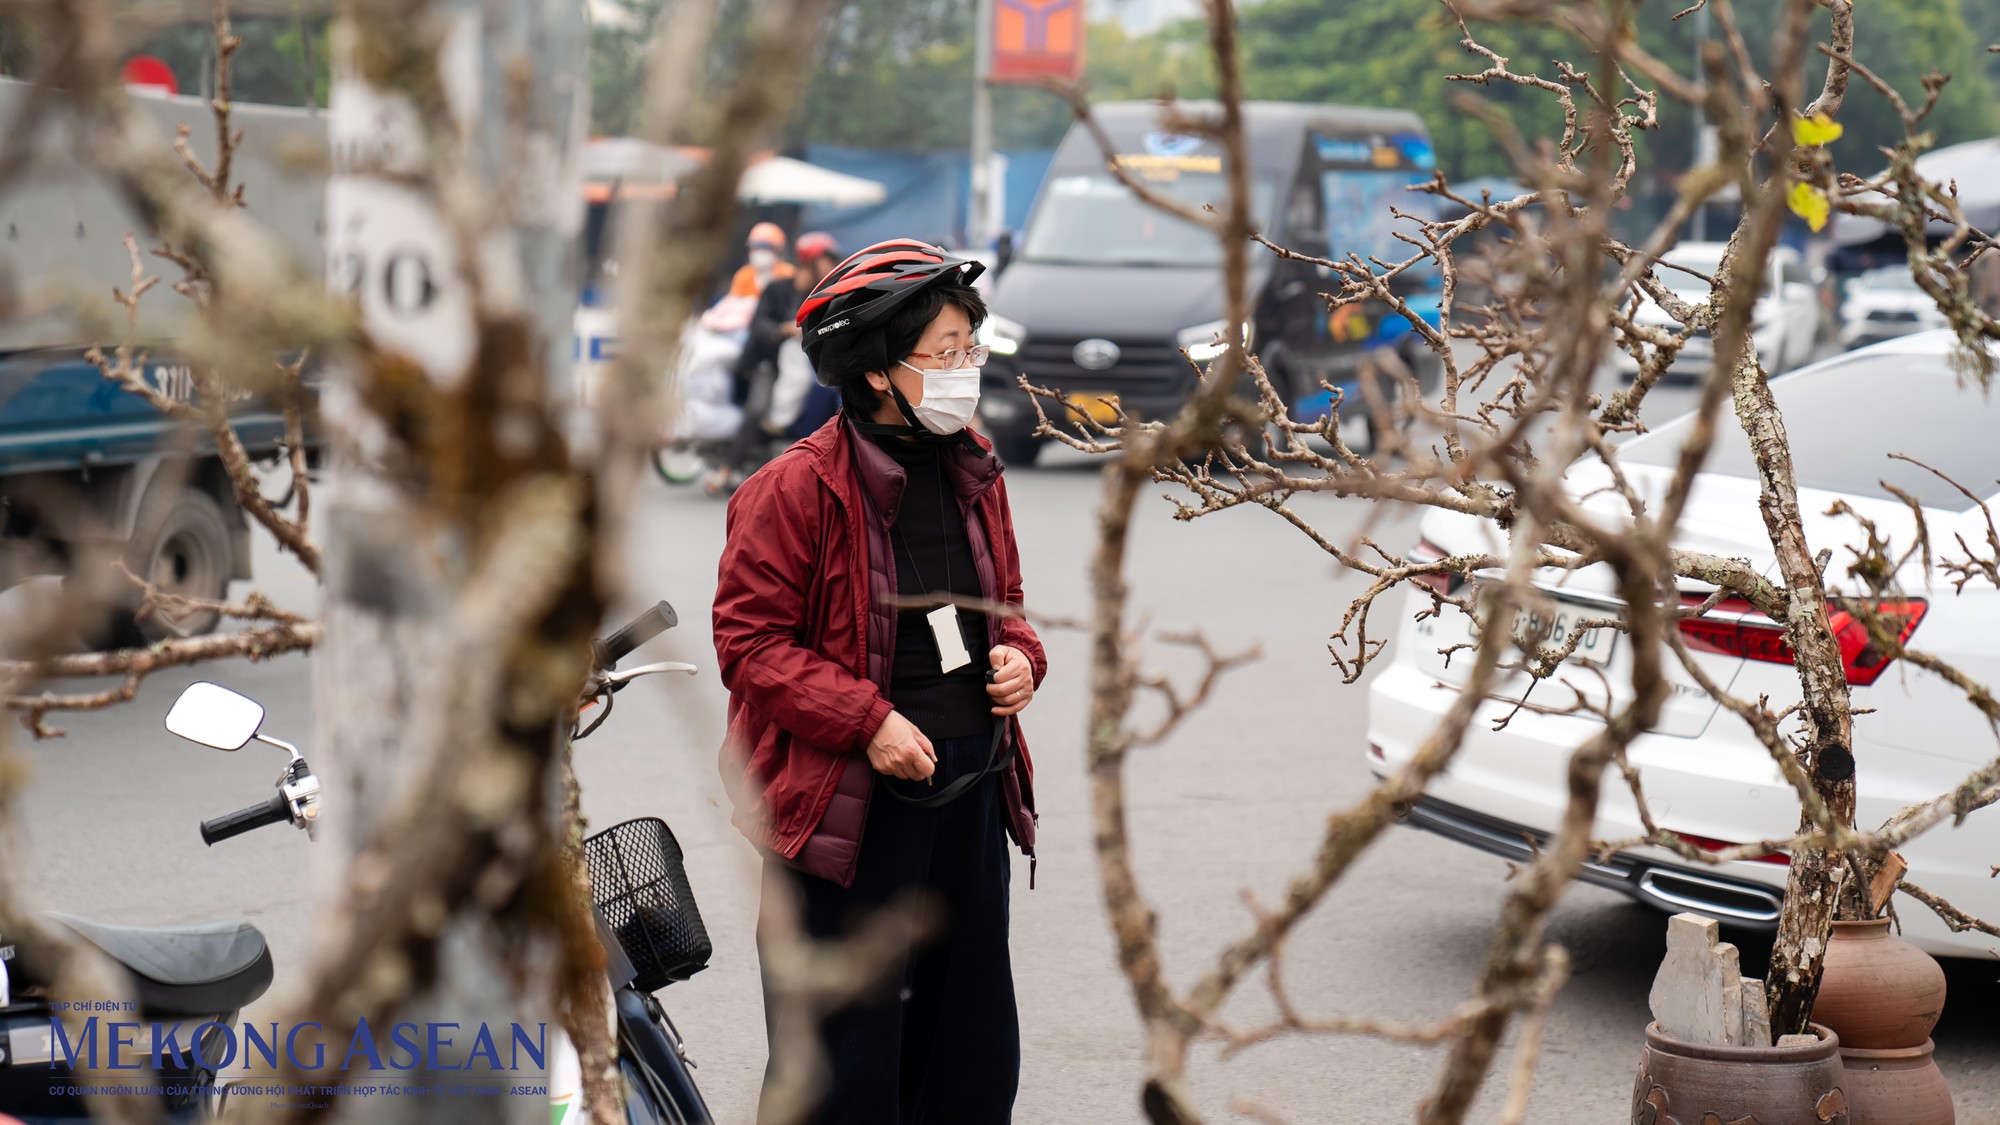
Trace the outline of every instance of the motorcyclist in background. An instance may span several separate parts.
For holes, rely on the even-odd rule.
[[[733,276],[728,293],[728,297],[756,297],[774,280],[792,277],[794,267],[783,259],[788,245],[785,233],[776,223],[765,221],[754,224],[747,237],[748,261]]]
[[[743,422],[725,458],[703,483],[710,495],[722,495],[741,481],[759,444],[777,437],[804,421],[814,429],[830,415],[838,396],[827,395],[819,410],[812,409],[812,393],[817,386],[798,343],[801,331],[795,323],[796,312],[811,289],[840,262],[840,253],[835,238],[823,231],[803,233],[796,242],[798,266],[789,278],[774,279],[763,289],[750,325],[749,338],[734,370],[737,377],[747,388]]]

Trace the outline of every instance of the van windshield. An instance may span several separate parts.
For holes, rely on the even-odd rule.
[[[1064,264],[1213,267],[1221,262],[1220,242],[1208,231],[1146,205],[1108,173],[1057,175],[1049,180],[1019,253],[1022,260]],[[1220,208],[1227,198],[1227,180],[1219,173],[1182,173],[1172,180],[1147,183],[1154,191],[1197,206],[1212,204]],[[1263,227],[1273,193],[1271,181],[1259,179],[1252,184],[1251,219],[1253,226]]]
[[[1415,254],[1415,247],[1397,237],[1397,232],[1414,237],[1420,234],[1419,222],[1437,219],[1439,213],[1437,196],[1409,190],[1410,186],[1430,182],[1430,174],[1413,169],[1329,168],[1320,173],[1326,243],[1334,258],[1358,253],[1365,258],[1394,263]],[[1435,263],[1425,259],[1407,273],[1435,281],[1438,272]]]

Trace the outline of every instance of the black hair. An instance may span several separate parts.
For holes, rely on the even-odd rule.
[[[880,326],[831,339],[824,346],[816,366],[824,379],[840,391],[844,410],[855,419],[871,418],[883,396],[866,381],[868,372],[882,370],[913,351],[933,320],[949,305],[963,310],[975,331],[988,316],[982,295],[969,285],[942,282],[927,287],[899,305]]]

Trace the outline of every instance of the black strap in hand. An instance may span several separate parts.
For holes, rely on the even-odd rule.
[[[995,720],[992,745],[987,765],[979,771],[961,776],[936,792],[923,797],[910,797],[901,792],[893,783],[885,786],[888,792],[899,801],[916,808],[936,808],[948,804],[964,795],[987,776],[1013,767],[1014,749],[1009,733],[1012,721],[1003,717]]]

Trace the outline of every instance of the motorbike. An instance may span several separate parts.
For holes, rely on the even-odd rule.
[[[810,435],[838,409],[838,393],[818,384],[798,340],[786,340],[779,348],[775,362],[767,362],[753,379],[748,401],[740,407],[728,401],[731,383],[723,381],[727,369],[701,366],[705,352],[698,345],[688,351],[693,356],[678,375],[684,398],[673,431],[654,449],[653,465],[664,482],[676,485],[693,483],[729,460],[732,446],[746,413],[763,421],[740,469],[752,473],[795,441]]]
[[[164,927],[122,926],[51,913],[46,918],[125,967],[135,988],[131,1009],[114,1008],[115,1001],[68,1001],[48,996],[48,983],[0,938],[0,1112],[37,1121],[88,1120],[73,1064],[83,1060],[84,1043],[71,1043],[61,1020],[80,1003],[105,1008],[104,1020],[132,1026],[115,1039],[115,1051],[151,1066],[152,1075],[134,1085],[176,1121],[203,1122],[219,1116],[235,1088],[255,1080],[218,1083],[218,1069],[237,1054],[228,1040],[242,1011],[266,992],[274,977],[273,959],[263,934],[243,919]],[[583,842],[599,936],[607,958],[627,1125],[712,1125],[713,1118],[691,1074],[695,1062],[655,992],[706,967],[713,949],[688,882],[681,849],[663,819],[642,816],[594,833]],[[217,750],[237,751],[256,741],[284,751],[288,757],[269,799],[200,823],[200,836],[209,847],[266,826],[288,823],[313,837],[320,813],[321,785],[299,748],[263,732],[264,706],[222,686],[200,681],[185,689],[165,718],[170,733]],[[586,738],[608,720],[617,691],[647,675],[696,672],[693,665],[663,661],[619,671],[618,661],[678,623],[671,605],[663,601],[592,647],[593,662],[570,738]],[[582,1125],[581,1069],[573,1046],[559,1028],[550,1028],[548,1094],[553,1125]],[[94,1053],[114,1039],[91,1040]]]

